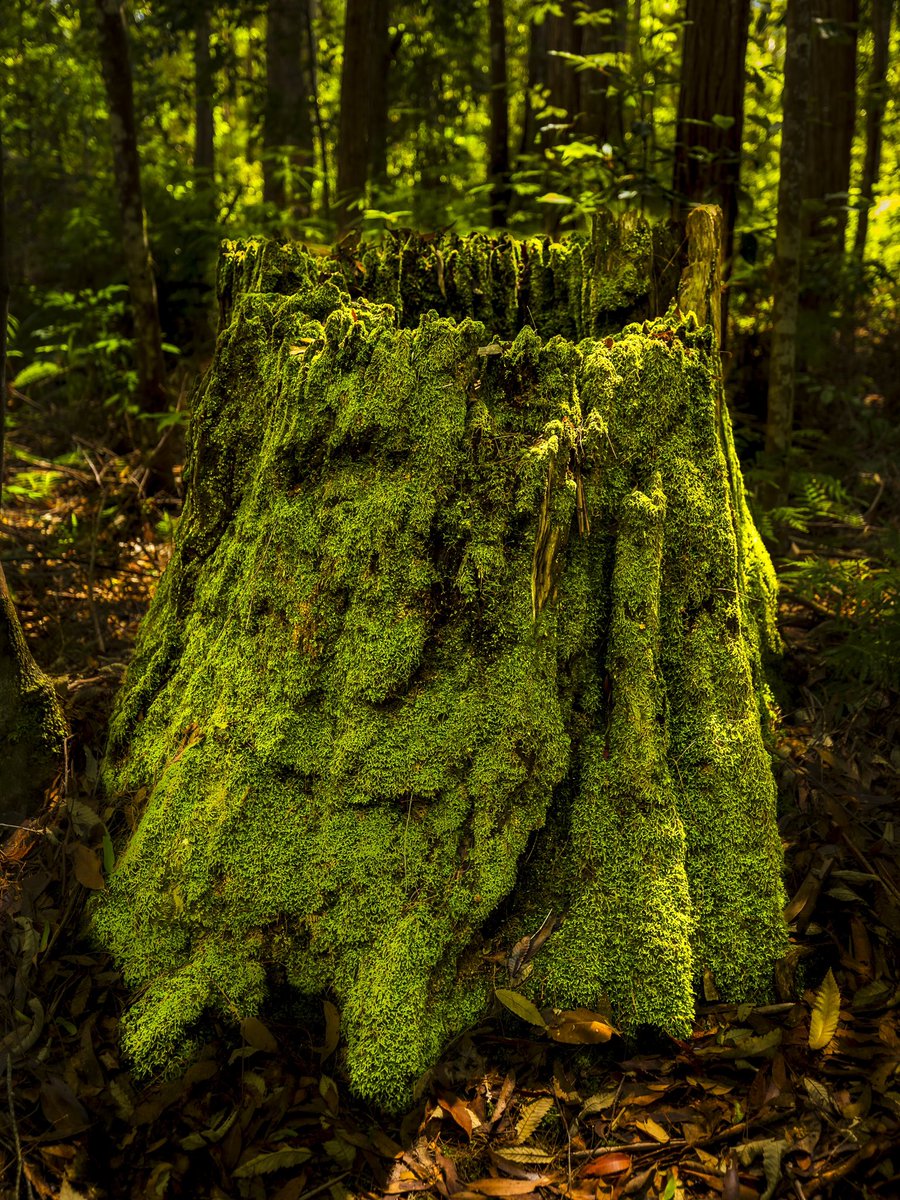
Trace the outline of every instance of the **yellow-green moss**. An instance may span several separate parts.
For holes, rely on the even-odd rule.
[[[197,399],[191,430],[187,498],[174,556],[147,617],[114,719],[105,779],[115,794],[146,794],[144,813],[94,911],[94,927],[141,995],[125,1019],[125,1041],[140,1071],[167,1069],[187,1053],[206,1012],[243,1016],[259,1010],[274,972],[308,995],[330,990],[341,1008],[352,1086],[383,1104],[399,1105],[448,1039],[481,1012],[493,978],[481,957],[484,927],[505,903],[501,946],[549,904],[562,923],[538,956],[526,987],[543,1002],[593,1005],[608,994],[623,1025],[688,1030],[697,979],[709,969],[723,995],[740,1000],[763,992],[785,941],[773,783],[761,736],[766,695],[759,656],[772,631],[768,566],[748,519],[729,434],[718,404],[717,359],[709,331],[670,317],[605,340],[566,341],[553,320],[602,295],[606,313],[628,309],[630,292],[604,273],[596,228],[591,272],[579,242],[581,299],[542,305],[545,323],[500,343],[497,329],[467,318],[486,277],[501,279],[488,314],[514,333],[522,251],[508,243],[457,239],[442,266],[443,287],[461,306],[411,322],[407,290],[402,324],[394,307],[350,294],[346,266],[265,242],[226,247],[220,283],[224,321],[214,364]],[[400,260],[386,252],[366,270],[376,301],[397,291],[374,278]]]

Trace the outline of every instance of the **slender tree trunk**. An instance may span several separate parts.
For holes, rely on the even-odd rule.
[[[549,14],[544,18],[547,29],[546,51],[547,55],[546,77],[550,95],[550,105],[558,111],[551,122],[556,125],[574,125],[579,109],[579,79],[572,62],[561,56],[567,54],[580,54],[582,27],[574,22],[576,14],[573,0],[563,0],[560,15]],[[567,140],[570,131],[559,129],[552,133],[552,145]]]
[[[372,96],[380,86],[375,77],[385,67],[381,57],[371,53],[371,46],[378,43],[376,30],[382,28],[386,7],[383,0],[347,0],[345,19],[337,156],[337,192],[335,207],[338,235],[345,234],[358,219],[358,204],[364,199],[370,166],[372,122]]]
[[[814,0],[812,15],[809,121],[804,199],[808,201],[806,235],[819,240],[821,247],[838,254],[843,252],[847,221],[847,196],[850,186],[852,144],[856,117],[856,61],[859,0]]]
[[[854,255],[860,262],[864,261],[869,217],[869,208],[873,202],[880,174],[883,136],[883,119],[887,97],[886,85],[893,0],[871,0],[871,15],[873,38],[873,53],[866,96],[866,132],[865,155],[861,183],[862,200],[854,240]]]
[[[389,0],[371,0],[372,46],[369,143],[370,177],[374,184],[384,183],[387,173],[387,147],[389,120],[389,88],[390,68],[395,49],[390,36],[390,9]]]
[[[134,320],[135,352],[140,403],[145,412],[162,412],[168,406],[158,304],[142,197],[128,33],[122,0],[94,0],[98,21],[100,60],[108,104],[114,167],[123,232],[123,248]]]
[[[266,46],[266,92],[264,122],[264,199],[282,212],[290,211],[293,216],[301,219],[309,215],[311,190],[310,170],[314,161],[314,149],[307,53],[308,0],[269,0],[267,11]]]
[[[713,202],[720,206],[724,215],[726,255],[730,254],[737,213],[743,126],[745,61],[750,13],[750,0],[687,0],[676,137],[673,186],[682,215],[692,204]]]
[[[214,128],[214,78],[210,48],[211,28],[209,10],[203,6],[198,9],[194,30],[194,46],[195,128],[194,169],[199,184],[207,187],[211,184],[215,163]]]
[[[526,156],[535,153],[539,148],[539,134],[532,94],[535,90],[547,86],[547,20],[540,22],[531,21],[530,28],[528,58],[528,78],[520,148],[520,156]]]
[[[788,0],[783,115],[777,219],[772,342],[770,361],[766,450],[772,455],[785,456],[790,447],[793,426],[795,371],[800,275],[800,260],[803,237],[802,207],[808,126],[813,0]]]
[[[491,185],[490,206],[492,227],[501,228],[506,224],[510,196],[509,124],[505,16],[503,0],[489,0],[490,80],[491,84],[490,107],[489,180]]]
[[[591,68],[579,74],[580,102],[583,130],[601,145],[608,143],[614,147],[622,147],[624,139],[624,118],[621,90],[609,95],[610,84],[616,76],[615,68],[605,67],[601,69]],[[613,54],[624,57],[626,36],[626,0],[590,0],[589,8],[593,12],[606,11],[609,15],[609,24],[586,24],[582,31],[582,53],[586,55]]]
[[[331,198],[329,176],[329,160],[326,136],[319,100],[318,75],[318,55],[313,14],[313,0],[309,0],[305,7],[307,52],[307,59],[309,66],[310,96],[321,164],[322,206],[325,217],[331,214]]]

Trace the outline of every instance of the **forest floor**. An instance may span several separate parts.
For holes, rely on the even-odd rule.
[[[116,1027],[129,997],[115,966],[84,937],[84,913],[91,891],[103,887],[110,839],[122,818],[100,796],[97,781],[107,718],[143,613],[166,559],[175,504],[143,497],[137,462],[83,442],[61,460],[58,446],[25,411],[12,431],[2,559],[32,650],[55,681],[73,731],[66,773],[55,783],[46,817],[29,830],[7,830],[0,858],[0,1001],[7,1029],[0,1041],[0,1197],[266,1199],[419,1196],[477,1200],[487,1197],[653,1198],[896,1197],[900,1194],[900,886],[892,805],[900,790],[900,708],[896,691],[874,685],[847,695],[822,654],[828,599],[795,596],[781,606],[787,691],[776,756],[793,942],[769,1006],[735,1007],[706,996],[690,1039],[641,1045],[567,1046],[545,1039],[503,1008],[458,1041],[422,1085],[418,1104],[402,1118],[387,1118],[353,1100],[341,1072],[337,1012],[326,1004],[319,1029],[245,1020],[240,1031],[223,1028],[181,1079],[138,1086],[121,1056]],[[818,523],[814,553],[840,556],[860,533],[835,519]]]

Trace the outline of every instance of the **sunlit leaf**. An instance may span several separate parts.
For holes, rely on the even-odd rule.
[[[553,1107],[555,1102],[549,1096],[535,1100],[522,1109],[519,1121],[516,1127],[516,1138],[518,1142],[525,1142],[533,1135],[544,1118]]]
[[[625,1153],[611,1152],[589,1161],[581,1171],[581,1176],[596,1177],[603,1177],[618,1174],[630,1169],[632,1162],[631,1156]]]
[[[554,1012],[547,1022],[547,1032],[550,1037],[559,1042],[570,1044],[598,1044],[607,1042],[616,1031],[601,1014],[585,1009],[576,1009]]]
[[[831,969],[829,969],[815,997],[811,1017],[808,1043],[811,1050],[822,1050],[830,1043],[836,1032],[839,1022],[841,998],[839,989]]]
[[[546,1028],[546,1022],[536,1006],[526,997],[514,991],[506,989],[495,989],[495,994],[499,1002],[521,1019],[532,1025]]]

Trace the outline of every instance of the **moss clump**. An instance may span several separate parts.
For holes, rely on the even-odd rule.
[[[593,1006],[608,994],[622,1023],[687,1032],[697,979],[710,970],[723,995],[740,1000],[760,993],[785,942],[773,784],[761,736],[766,700],[760,658],[770,625],[770,569],[752,530],[718,396],[717,357],[710,331],[675,316],[576,344],[556,334],[555,317],[571,318],[572,300],[546,307],[545,340],[526,325],[510,341],[466,314],[475,301],[443,316],[403,299],[404,325],[369,263],[374,302],[349,294],[345,264],[313,259],[297,247],[260,243],[226,247],[221,275],[224,321],[214,363],[194,406],[186,503],[174,554],[146,619],[114,720],[105,778],[116,794],[146,796],[143,814],[94,912],[95,930],[142,994],[124,1021],[126,1044],[141,1071],[165,1069],[187,1052],[205,1012],[258,1012],[273,974],[310,995],[330,989],[342,1010],[350,1078],[357,1091],[387,1105],[403,1105],[412,1079],[435,1061],[445,1041],[482,1011],[494,979],[482,955],[486,924],[504,947],[550,906],[562,924],[541,952],[526,986],[539,1001]],[[442,278],[481,277],[488,248],[499,285],[489,315],[512,333],[522,248],[459,240]],[[613,312],[627,307],[629,293],[598,267],[588,289]],[[387,248],[377,271],[394,270]]]

